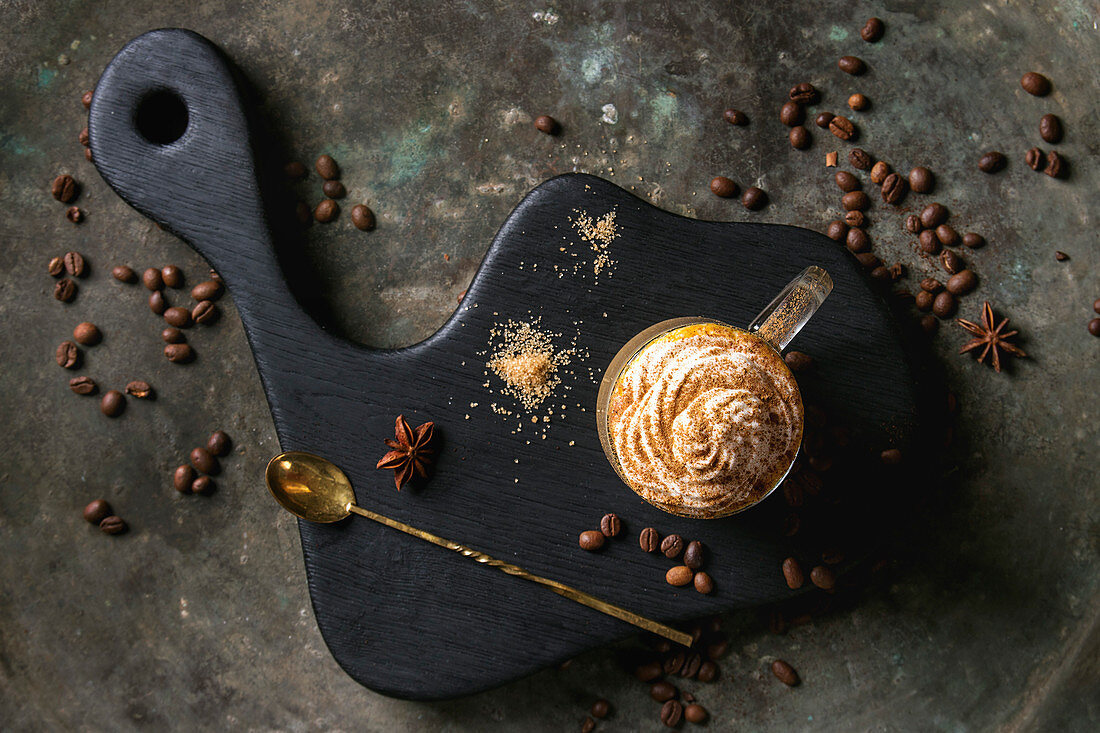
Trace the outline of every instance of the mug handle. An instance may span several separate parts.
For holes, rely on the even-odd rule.
[[[763,339],[780,353],[788,345],[821,305],[832,290],[833,283],[829,275],[823,268],[816,266],[809,266],[787,285],[765,309],[752,321],[747,330]]]

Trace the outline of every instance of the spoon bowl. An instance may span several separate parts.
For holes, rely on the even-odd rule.
[[[339,521],[349,516],[355,497],[351,482],[339,468],[325,458],[301,451],[292,451],[279,454],[270,460],[265,470],[265,481],[270,492],[279,504],[294,515],[311,522],[328,523]]]

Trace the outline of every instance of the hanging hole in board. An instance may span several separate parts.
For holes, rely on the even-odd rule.
[[[179,139],[187,129],[189,117],[186,105],[180,96],[172,91],[161,89],[146,94],[140,101],[137,107],[134,120],[138,131],[148,142],[159,145],[167,145]]]

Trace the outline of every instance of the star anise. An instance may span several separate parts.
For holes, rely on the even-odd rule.
[[[395,439],[387,439],[383,442],[392,449],[378,461],[376,469],[393,469],[395,473],[395,483],[398,491],[416,474],[423,478],[427,477],[427,470],[431,460],[432,450],[431,446],[434,430],[434,422],[426,422],[413,430],[403,416],[398,416],[395,422]]]
[[[992,354],[992,367],[999,373],[1001,369],[1001,351],[1020,357],[1028,356],[1024,351],[1009,341],[1018,331],[1002,331],[1009,321],[1007,317],[994,327],[994,316],[991,304],[987,300],[983,307],[981,325],[960,318],[956,321],[966,330],[976,337],[961,348],[959,353],[962,354],[985,346],[978,358],[979,363],[983,363],[987,355]]]

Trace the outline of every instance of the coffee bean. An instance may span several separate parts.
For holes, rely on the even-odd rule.
[[[984,246],[985,240],[982,235],[975,233],[967,233],[962,236],[962,244],[968,248],[975,249]]]
[[[819,127],[819,128],[828,129],[829,125],[835,116],[833,113],[827,112],[821,112],[816,115],[814,121],[815,125]]]
[[[63,174],[56,177],[51,185],[51,194],[55,200],[64,203],[70,203],[77,195],[77,186],[76,182],[71,175]]]
[[[325,198],[321,201],[314,210],[314,219],[319,222],[324,223],[328,223],[334,220],[338,214],[339,206],[334,200]]]
[[[741,196],[741,203],[746,209],[755,211],[764,207],[767,203],[767,195],[764,191],[757,187],[748,187]]]
[[[837,116],[829,122],[829,130],[838,138],[845,141],[853,140],[857,135],[857,131],[854,124],[845,117]]]
[[[899,465],[902,460],[902,454],[900,450],[895,448],[892,448],[881,451],[881,461],[884,465],[893,466]]]
[[[84,213],[78,206],[71,206],[66,211],[66,216],[67,220],[74,224],[80,224],[84,219]]]
[[[953,275],[959,272],[965,268],[965,264],[961,257],[951,250],[946,250],[941,253],[940,258],[942,264],[944,268],[948,273]]]
[[[327,180],[333,180],[338,178],[340,173],[339,168],[335,160],[327,154],[323,154],[315,161],[315,169],[322,179]]]
[[[884,161],[877,161],[871,169],[870,177],[872,182],[880,186],[891,173],[891,168],[889,164]]]
[[[678,671],[680,677],[689,679],[694,678],[697,674],[702,662],[701,654],[696,653],[691,653],[686,659],[681,667]]]
[[[182,307],[175,306],[167,308],[164,312],[163,316],[166,322],[175,327],[182,328],[186,328],[190,326],[192,322],[191,315],[187,309]]]
[[[93,323],[87,322],[82,322],[75,327],[73,331],[74,340],[81,345],[92,346],[98,344],[102,339],[102,335],[99,329]]]
[[[800,125],[791,128],[789,132],[789,140],[793,148],[800,150],[808,148],[811,144],[811,137],[809,131],[804,127]]]
[[[933,307],[935,296],[933,293],[926,290],[921,290],[916,295],[914,299],[914,305],[919,311],[926,312],[930,311]]]
[[[642,682],[651,682],[659,677],[663,672],[661,662],[653,661],[639,666],[635,670],[635,677]]]
[[[1048,154],[1046,165],[1042,172],[1053,178],[1066,178],[1068,165],[1063,157],[1056,151],[1052,151]]]
[[[107,517],[114,513],[108,502],[102,499],[96,499],[86,505],[83,511],[83,517],[85,521],[97,525]]]
[[[672,534],[665,537],[660,546],[661,551],[667,558],[674,559],[682,553],[684,548],[684,543],[682,538],[676,534]]]
[[[977,286],[977,277],[973,271],[968,269],[963,269],[950,277],[945,286],[947,291],[952,294],[958,296],[964,295],[972,291]]]
[[[55,357],[56,363],[63,368],[68,369],[74,369],[79,365],[81,353],[76,344],[70,341],[62,341],[56,349]]]
[[[816,104],[819,100],[819,95],[817,90],[811,83],[803,82],[794,86],[789,92],[789,100],[800,105],[809,105]]]
[[[135,380],[127,383],[125,390],[127,394],[139,399],[147,399],[152,397],[154,393],[152,386],[147,382],[140,380]]]
[[[704,561],[705,547],[701,542],[694,540],[688,543],[684,551],[683,560],[684,565],[694,570],[698,570],[703,565]]]
[[[676,586],[683,586],[692,582],[694,574],[691,569],[684,565],[679,565],[669,569],[666,574],[666,582],[671,585]]]
[[[851,165],[855,168],[861,170],[869,170],[873,167],[874,159],[865,151],[859,148],[854,148],[849,154],[848,158]]]
[[[853,253],[856,259],[864,269],[871,270],[881,265],[882,263],[877,256],[869,252]]]
[[[813,363],[813,358],[808,354],[798,351],[790,351],[784,355],[784,360],[790,370],[794,373],[802,372],[810,368]]]
[[[905,228],[909,233],[919,234],[922,230],[923,226],[922,225],[919,216],[915,215],[908,215],[905,221]]]
[[[845,223],[852,227],[863,227],[867,222],[867,217],[863,212],[856,210],[846,212],[845,217]]]
[[[703,571],[701,571],[696,573],[693,579],[695,590],[702,594],[709,594],[713,591],[714,585],[713,580],[709,574]]]
[[[591,717],[586,717],[582,723],[581,729],[581,733],[593,733],[596,727],[596,721]]]
[[[936,227],[935,231],[937,239],[945,246],[957,246],[960,242],[960,238],[955,229],[948,224],[942,224]]]
[[[313,215],[309,206],[304,201],[298,200],[295,206],[295,217],[300,225],[307,227],[313,222]]]
[[[849,230],[846,239],[846,248],[853,253],[860,253],[865,252],[870,249],[871,243],[869,237],[863,229],[854,227]]]
[[[918,238],[920,249],[927,254],[934,255],[939,253],[942,245],[937,237],[934,229],[925,229],[919,233]]]
[[[884,282],[892,280],[889,268],[882,265],[871,270],[870,275],[872,279],[880,282]]]
[[[804,576],[800,565],[794,557],[787,557],[782,564],[782,569],[783,575],[789,588],[794,589],[800,588],[804,583]]]
[[[90,378],[86,376],[81,376],[70,379],[69,384],[70,388],[75,394],[82,395],[90,395],[95,393],[97,389],[96,383]]]
[[[366,231],[374,229],[376,223],[374,215],[370,208],[363,204],[359,204],[351,208],[351,217],[353,225],[358,229],[362,231]]]
[[[712,661],[706,661],[701,664],[697,675],[697,679],[702,682],[707,683],[714,681],[717,677],[719,670],[718,665]]]
[[[723,176],[716,176],[710,183],[710,189],[714,195],[725,198],[735,197],[739,191],[738,185],[733,181],[727,177]]]
[[[811,581],[814,585],[824,590],[829,590],[835,587],[836,578],[834,573],[828,566],[820,565],[813,568],[810,575]]]
[[[800,105],[792,101],[788,101],[782,105],[779,115],[779,120],[783,125],[790,126],[800,125],[804,119],[804,110]]]
[[[921,289],[930,293],[935,294],[943,290],[943,285],[935,278],[929,277],[922,280],[920,284]]]
[[[78,140],[82,146],[87,147],[90,145],[90,134],[89,129],[86,125],[78,134]]]
[[[919,324],[921,328],[926,334],[931,335],[935,334],[939,328],[939,321],[934,315],[924,315],[919,320]]]
[[[653,684],[650,689],[651,698],[658,702],[664,702],[672,699],[676,697],[678,693],[678,689],[673,685],[665,681],[660,681]]]
[[[1060,118],[1053,114],[1046,114],[1040,120],[1039,128],[1041,137],[1046,142],[1054,144],[1060,142],[1063,136],[1063,130]]]
[[[84,152],[84,156],[87,161],[90,162],[92,161],[92,153],[90,149],[85,147]]]
[[[876,17],[869,18],[863,27],[860,31],[861,38],[867,42],[873,43],[879,41],[882,37],[884,33],[884,24],[882,20]]]
[[[791,665],[784,661],[777,659],[771,664],[771,670],[775,677],[788,686],[797,686],[800,681],[798,674]]]
[[[120,282],[127,283],[131,283],[135,282],[137,278],[135,273],[132,268],[123,265],[113,267],[111,273],[113,278]]]
[[[65,253],[62,259],[63,266],[67,274],[74,277],[83,277],[86,273],[86,264],[83,257],[80,253],[73,251]]]
[[[978,163],[979,169],[983,172],[991,174],[1000,171],[1005,167],[1007,160],[1003,154],[997,151],[989,151],[981,156]]]
[[[190,292],[192,298],[197,301],[211,301],[216,300],[223,294],[223,288],[221,284],[213,280],[208,280],[195,285]]]
[[[181,493],[189,493],[195,477],[195,472],[191,466],[185,464],[177,467],[174,472],[173,477],[173,484],[175,489]]]
[[[954,295],[946,290],[936,295],[933,302],[932,311],[935,315],[941,318],[945,318],[950,316],[955,312],[957,305]]]
[[[603,546],[605,538],[601,532],[594,530],[589,530],[580,533],[579,538],[579,545],[583,550],[590,551],[594,551],[599,549]]]
[[[600,699],[594,702],[590,710],[590,714],[595,718],[600,719],[606,718],[610,711],[610,703],[605,699]]]
[[[601,518],[600,525],[600,531],[606,537],[614,537],[619,535],[622,530],[622,526],[620,518],[615,513],[607,513]]]
[[[185,363],[191,361],[194,355],[193,351],[189,345],[185,343],[170,343],[165,346],[164,351],[165,356],[170,362],[177,363]]]
[[[1065,253],[1061,251],[1055,251],[1055,259],[1060,262],[1063,262],[1069,259],[1069,256]],[[965,242],[965,234],[964,236],[964,244]]]
[[[683,705],[677,700],[668,700],[662,707],[660,713],[660,718],[665,727],[674,728],[679,725],[683,712]]]
[[[853,75],[862,75],[866,70],[866,65],[861,58],[853,56],[843,56],[838,61],[838,67],[844,72]]]
[[[115,535],[123,533],[128,529],[127,524],[119,517],[114,515],[110,515],[101,520],[98,527],[105,533],[111,535]]]
[[[833,220],[828,226],[826,230],[826,235],[835,241],[841,242],[846,238],[848,231],[848,226],[844,221],[838,220]]]
[[[117,417],[124,411],[126,402],[122,393],[116,390],[107,390],[101,399],[100,409],[103,414],[108,417]]]
[[[870,204],[869,198],[865,192],[857,190],[845,194],[841,200],[842,205],[845,210],[864,210],[868,208]]]
[[[162,289],[164,285],[161,271],[155,268],[147,268],[142,275],[142,283],[149,291],[158,291]]]
[[[160,315],[164,314],[167,307],[167,303],[162,292],[158,290],[151,293],[148,300],[149,309],[155,314]]]
[[[845,193],[861,189],[861,184],[858,178],[852,173],[845,171],[838,171],[835,175],[835,181],[838,187]]]
[[[330,181],[325,181],[322,186],[322,191],[325,196],[332,199],[339,199],[346,196],[346,188],[339,180],[332,180]]]
[[[192,466],[199,472],[212,475],[217,474],[220,470],[220,465],[218,459],[208,450],[204,447],[195,447],[190,454],[190,461]]]
[[[192,309],[190,315],[194,322],[202,324],[209,324],[217,320],[219,313],[215,305],[211,301],[203,300],[196,304]]]
[[[881,191],[881,196],[884,202],[891,205],[897,205],[903,200],[908,190],[909,186],[908,182],[896,173],[891,173],[883,180]]]
[[[918,166],[911,169],[908,175],[908,182],[910,187],[914,192],[923,194],[929,193],[933,190],[935,182],[934,174],[927,168],[922,166]]]
[[[82,105],[85,109],[89,109],[92,102],[93,96],[93,91],[89,90],[84,92],[81,98]]]
[[[556,135],[559,131],[559,126],[556,120],[552,117],[548,115],[539,115],[534,121],[534,127],[539,131],[549,135]]]
[[[1093,306],[1094,312],[1099,313],[1100,313],[1100,299],[1098,299],[1094,302]]]
[[[54,257],[49,260],[47,271],[49,275],[56,278],[60,276],[65,270],[64,265],[64,261],[62,257]]]
[[[1035,96],[1046,96],[1051,90],[1051,83],[1048,78],[1036,72],[1027,72],[1022,77],[1020,82],[1023,89],[1028,93]]]
[[[1045,157],[1043,151],[1036,147],[1027,151],[1025,155],[1025,163],[1033,170],[1038,171],[1044,168],[1045,162]]]
[[[182,271],[178,266],[172,265],[168,265],[161,268],[161,275],[163,284],[168,287],[175,289],[182,286],[184,278]]]
[[[1100,336],[1100,318],[1093,318],[1088,322],[1087,327],[1090,334],[1094,336]]]
[[[861,93],[856,93],[849,96],[847,103],[850,108],[855,111],[864,111],[870,107],[870,99]]]
[[[305,165],[298,161],[294,161],[284,165],[284,173],[288,179],[295,180],[299,180],[304,178],[308,175],[308,171]]]
[[[947,209],[942,204],[936,203],[932,203],[925,207],[921,212],[920,217],[922,225],[926,229],[934,229],[947,220],[949,213]]]
[[[658,532],[653,527],[647,527],[640,532],[639,539],[639,546],[644,552],[651,553],[657,551],[660,545],[660,540]]]
[[[209,476],[198,476],[193,481],[190,488],[192,493],[206,495],[213,493],[215,486],[213,479]]]

